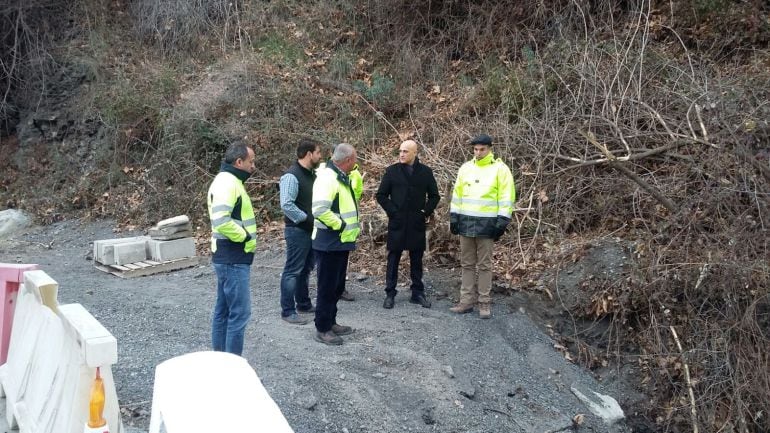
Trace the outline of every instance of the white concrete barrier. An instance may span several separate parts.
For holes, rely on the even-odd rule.
[[[56,296],[58,284],[42,271],[29,271],[24,274],[24,284],[20,288],[10,343],[8,361],[0,367],[0,388],[6,399],[6,413],[8,424],[13,427],[18,424],[21,433],[81,433],[88,419],[90,390],[95,375],[96,367],[100,367],[106,394],[104,416],[111,427],[111,433],[123,433],[111,367],[117,360],[117,343],[114,337],[89,313],[80,304],[57,305]]]
[[[164,361],[156,367],[151,417],[149,433],[160,433],[163,425],[166,433],[254,432],[294,433],[276,404],[269,395],[254,371],[243,357],[223,352],[195,352]]]

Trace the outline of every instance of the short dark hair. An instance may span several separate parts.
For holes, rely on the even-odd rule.
[[[308,138],[302,138],[299,142],[296,150],[297,158],[301,159],[305,157],[307,153],[313,153],[316,149],[320,147],[320,143],[312,139]]]
[[[228,164],[234,164],[239,158],[245,160],[248,156],[248,146],[244,142],[240,141],[233,141],[228,147],[225,153],[224,158],[224,162]]]

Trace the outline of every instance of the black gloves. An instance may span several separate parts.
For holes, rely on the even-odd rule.
[[[454,235],[460,234],[459,233],[459,218],[457,214],[451,213],[450,214],[450,233]]]
[[[497,216],[495,223],[493,235],[492,237],[494,241],[498,241],[501,236],[505,233],[507,226],[510,223],[511,219],[506,217],[501,216]]]

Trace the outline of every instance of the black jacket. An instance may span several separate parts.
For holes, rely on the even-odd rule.
[[[390,166],[385,171],[376,195],[377,201],[388,215],[387,249],[392,251],[407,250],[424,250],[426,245],[425,236],[425,221],[434,211],[440,199],[437,184],[431,169],[416,159],[413,165],[413,173],[409,175],[405,164],[397,163]]]

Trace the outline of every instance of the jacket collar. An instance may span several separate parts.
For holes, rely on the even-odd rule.
[[[337,175],[338,180],[346,184],[349,184],[349,178],[348,174],[345,173],[336,166],[331,159],[326,163],[326,167],[329,168],[334,171]]]
[[[300,169],[305,172],[306,172],[312,176],[312,177],[316,177],[315,170],[306,168],[299,163],[299,161],[295,161],[294,164],[295,165]]]
[[[225,172],[229,173],[233,175],[240,180],[245,183],[246,180],[250,177],[250,173],[239,169],[228,163],[222,162],[220,166],[220,172]]]
[[[418,157],[415,157],[415,159],[412,165],[412,166],[415,170],[421,164]],[[403,166],[404,168],[408,165],[400,162],[398,163]]]
[[[479,160],[478,161],[475,157],[473,160],[474,164],[478,166],[484,166],[489,165],[493,163],[495,159],[494,154],[490,151],[485,157]]]

